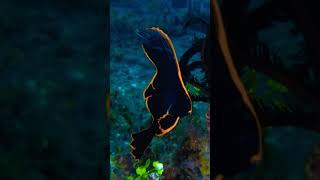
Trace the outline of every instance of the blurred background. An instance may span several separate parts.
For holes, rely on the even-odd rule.
[[[108,86],[108,26],[109,28],[107,2],[103,0],[85,1],[63,0],[30,1],[13,0],[0,2],[0,114],[0,180],[72,180],[105,179],[107,160],[106,152],[108,140],[105,113],[105,99]]]

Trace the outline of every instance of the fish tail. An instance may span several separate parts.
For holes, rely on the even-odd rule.
[[[132,149],[131,153],[134,157],[136,159],[140,159],[148,146],[151,142],[153,137],[154,137],[156,130],[155,124],[153,124],[153,125],[146,129],[145,129],[138,133],[132,134],[132,140],[131,145],[130,143]]]

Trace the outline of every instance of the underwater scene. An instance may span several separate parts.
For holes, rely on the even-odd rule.
[[[154,179],[210,179],[209,133],[207,127],[206,115],[209,107],[209,98],[202,100],[204,101],[193,102],[193,110],[191,115],[181,118],[177,126],[169,133],[162,137],[154,137],[148,148],[146,150],[140,161],[136,161],[131,154],[131,134],[136,133],[142,128],[147,128],[150,124],[151,115],[147,108],[143,97],[143,93],[156,72],[155,68],[145,55],[137,32],[146,28],[159,27],[162,31],[168,35],[172,42],[177,56],[179,60],[188,48],[200,38],[204,37],[207,30],[206,24],[200,23],[193,23],[193,26],[187,28],[185,25],[189,18],[200,18],[208,22],[209,20],[209,0],[203,1],[195,1],[190,6],[185,0],[161,1],[156,0],[144,1],[139,1],[111,0],[110,5],[111,34],[110,85],[111,114],[110,119],[111,123],[110,134],[110,179],[117,179],[136,178],[139,176]],[[201,90],[189,83],[185,83],[186,87],[193,96],[200,96]],[[199,71],[195,71],[197,78],[201,79],[205,78],[203,72]],[[192,61],[200,60],[200,52],[193,57]]]
[[[159,0],[50,0],[43,1],[2,0],[0,7],[0,180],[94,180],[99,179],[126,180],[159,179],[186,180],[219,179],[217,175],[224,175],[224,180],[320,180],[320,50],[320,26],[318,6],[311,0]],[[262,145],[262,157],[248,166],[249,159],[238,154],[252,155],[258,151],[257,141]],[[154,104],[148,97],[162,91],[165,96]],[[155,61],[156,57],[168,58],[167,64]],[[153,78],[155,74],[167,80],[158,82]],[[158,130],[154,126],[154,116],[158,117]],[[145,138],[146,142],[138,140],[148,130]],[[171,106],[174,99],[180,106]]]
[[[210,94],[209,90],[208,69],[207,65],[202,63],[208,56],[202,48],[208,41],[208,32],[216,27],[209,19],[215,19],[209,0],[166,0],[162,1],[152,0],[148,1],[136,0],[131,1],[119,0],[110,0],[111,37],[110,52],[110,98],[111,102],[110,127],[110,179],[214,179],[210,174],[210,160],[214,170],[216,161],[210,155],[210,144],[215,149],[215,143],[209,135],[210,131],[210,100],[224,103],[221,107],[230,109],[222,111],[234,113],[225,117],[240,121],[239,111],[234,109],[238,105],[231,97],[227,97],[223,90],[219,91],[218,97]],[[313,17],[317,12],[310,1],[306,1],[302,7],[299,1],[271,1],[257,0],[229,1],[223,0],[219,2],[230,49],[239,75],[260,118],[262,128],[263,160],[256,166],[247,168],[230,176],[226,175],[224,179],[237,180],[316,180],[320,178],[320,164],[319,151],[320,141],[319,106],[320,74],[317,60],[320,56],[316,42],[319,25]],[[143,94],[156,71],[154,66],[148,59],[144,53],[138,32],[145,28],[158,27],[171,39],[178,58],[183,80],[192,101],[192,113],[182,118],[174,129],[162,137],[155,136],[140,159],[136,161],[131,153],[132,134],[150,126],[151,113],[147,109]],[[233,123],[218,130],[232,133]],[[215,67],[217,72],[213,72],[217,79],[226,74],[219,74],[219,67]],[[224,87],[224,84],[212,84],[213,88]],[[216,121],[228,120],[212,118],[213,129]],[[237,151],[243,147],[237,146],[232,150]],[[213,60],[222,58],[213,54]],[[232,162],[228,162],[230,169],[233,169]],[[213,112],[219,111],[219,105]],[[238,164],[235,158],[234,165]]]

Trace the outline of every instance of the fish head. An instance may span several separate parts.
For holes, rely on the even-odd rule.
[[[163,55],[170,54],[172,54],[170,47],[165,38],[163,34],[164,34],[163,31],[158,28],[146,28],[141,30],[137,30],[136,33],[138,35],[138,39],[142,45],[145,53],[148,57],[154,64],[158,64],[160,61],[161,63],[166,56]]]

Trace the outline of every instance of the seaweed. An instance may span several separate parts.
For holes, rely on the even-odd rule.
[[[153,161],[152,163],[152,167],[150,167],[151,160],[149,159],[148,159],[145,164],[137,167],[136,170],[136,175],[134,176],[127,176],[126,180],[138,180],[153,179],[161,179],[161,175],[163,174],[164,168],[162,163],[158,161]]]

